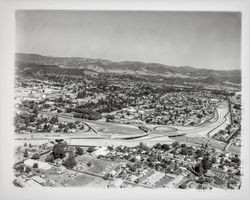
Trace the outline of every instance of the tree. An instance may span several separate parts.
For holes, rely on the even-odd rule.
[[[49,124],[45,123],[43,127],[43,131],[46,132],[50,132],[50,128],[51,129]]]
[[[89,161],[87,164],[88,167],[91,167],[92,166],[92,162]]]
[[[63,164],[66,168],[72,169],[76,164],[75,157],[73,154],[70,154],[68,158],[67,158]]]
[[[239,157],[237,156],[233,157],[232,160],[231,158],[232,162],[239,164],[241,163],[241,161]]]
[[[60,143],[55,144],[53,148],[52,153],[54,157],[54,159],[60,158],[64,158],[66,154],[65,146],[62,142],[58,142]]]
[[[188,153],[188,149],[186,148],[182,148],[180,154],[183,155],[187,155]]]
[[[179,142],[175,141],[172,145],[174,147],[179,147],[180,146]]]
[[[54,116],[52,117],[51,118],[49,121],[50,124],[54,124],[58,122],[58,117],[56,116],[55,118]]]
[[[30,167],[26,167],[25,172],[28,173],[32,170],[31,169]]]
[[[200,179],[197,180],[198,183],[203,184],[205,183],[205,178],[202,176],[198,178]]]
[[[156,164],[155,166],[155,170],[158,171],[162,170],[162,168],[163,168],[161,164]]]
[[[107,147],[109,151],[112,151],[114,149],[113,146],[109,146]]]
[[[211,161],[214,165],[217,161],[215,157],[214,157],[213,156]]]
[[[106,117],[106,122],[109,122],[114,120],[115,118],[115,116],[113,115],[108,114]]]
[[[94,146],[90,146],[87,150],[88,153],[92,153],[95,149]]]
[[[15,165],[14,168],[14,169],[18,171],[23,172],[24,168],[24,165],[22,164],[17,164],[19,165]]]
[[[149,150],[149,148],[145,143],[141,142],[140,141],[139,146],[140,148],[144,150]]]
[[[84,90],[79,92],[78,91],[77,98],[85,98],[86,94],[86,90]]]
[[[76,128],[75,124],[71,122],[70,122],[68,123],[67,124],[70,129]]]
[[[187,155],[193,155],[193,151],[190,147],[187,152]]]
[[[159,143],[158,143],[154,145],[154,148],[157,149],[161,149],[162,147],[163,146]]]
[[[152,168],[154,167],[154,163],[153,162],[149,162],[148,165],[151,169]]]
[[[204,171],[202,165],[202,163],[199,163],[199,164],[195,166],[194,170],[196,171],[194,172],[197,172],[199,176],[203,175]]]
[[[53,163],[54,161],[54,156],[51,154],[50,154],[46,157],[45,162],[49,162]]]
[[[40,158],[40,155],[38,153],[34,153],[31,158],[33,159],[37,159],[36,160]]]
[[[166,150],[166,151],[170,150],[170,148],[168,144],[163,144],[161,148],[164,150]]]
[[[150,162],[155,162],[156,161],[156,157],[153,155],[152,155],[147,159],[149,163]]]
[[[195,153],[197,157],[202,157],[204,153],[202,150],[198,149],[198,151],[197,149]]]
[[[79,147],[76,147],[76,149],[75,154],[79,155],[83,155],[83,149]]]
[[[135,164],[131,166],[130,170],[133,172],[135,172],[137,168],[138,168],[136,164]]]
[[[206,171],[212,167],[212,163],[208,157],[204,157],[202,161],[201,161],[203,169],[204,169],[204,172],[208,172]]]
[[[33,168],[38,168],[38,163],[34,163],[33,166]]]
[[[202,114],[198,113],[197,116],[197,118],[202,118],[204,116]]]
[[[28,151],[27,150],[26,148],[23,155],[24,157],[28,157],[29,155]]]
[[[70,126],[66,125],[63,131],[66,133],[68,132],[70,128],[68,127]]]
[[[181,189],[186,189],[187,188],[187,184],[182,184],[178,187]]]

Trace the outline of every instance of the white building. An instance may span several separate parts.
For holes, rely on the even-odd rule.
[[[105,155],[107,155],[109,153],[109,149],[108,151],[107,147],[103,147],[99,148],[92,153],[94,156]]]
[[[36,162],[38,164],[38,168],[43,170],[47,170],[51,168],[51,165],[45,162],[44,162],[37,160],[32,159],[28,159],[24,161],[24,163],[26,166],[33,167],[33,166]]]

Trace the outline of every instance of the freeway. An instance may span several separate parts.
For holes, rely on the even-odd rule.
[[[205,123],[203,123],[199,126],[189,127],[183,127],[181,126],[177,127],[161,125],[143,125],[145,130],[141,130],[137,125],[126,125],[97,121],[93,121],[77,118],[65,114],[41,113],[47,115],[57,115],[64,119],[76,120],[86,125],[89,129],[83,132],[78,132],[73,134],[57,133],[56,134],[50,133],[20,134],[15,137],[17,143],[28,142],[44,143],[46,141],[57,139],[64,139],[72,145],[91,145],[95,146],[116,145],[125,145],[129,146],[138,145],[141,141],[152,145],[158,142],[165,143],[169,143],[174,140],[183,143],[187,143],[193,145],[200,145],[206,143],[212,147],[219,150],[224,150],[227,143],[221,142],[210,137],[220,130],[225,128],[230,122],[230,116],[227,101],[221,103],[214,109],[214,116]],[[228,151],[238,154],[240,152],[238,148],[229,148]]]
[[[177,131],[175,133],[171,133],[161,132],[152,131],[150,135],[140,140],[148,141],[150,140],[154,140],[161,143],[165,142],[168,138],[170,138],[181,143],[184,143],[193,145],[197,145],[199,146],[203,144],[208,144],[209,146],[221,151],[225,150],[227,143],[212,138],[212,136],[216,133],[221,129],[225,129],[225,128],[229,123],[230,125],[230,116],[228,110],[228,106],[226,102],[224,102],[218,106],[214,112],[214,117],[209,121],[198,127],[187,128],[183,127],[179,127]],[[240,149],[236,147],[232,148],[230,148],[226,149],[229,152],[237,154],[240,154]],[[156,130],[155,127],[154,130]],[[180,135],[182,136],[177,136]]]

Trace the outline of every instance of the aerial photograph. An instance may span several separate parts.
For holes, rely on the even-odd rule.
[[[45,187],[112,188],[128,188],[194,190],[240,190],[244,173],[242,169],[241,148],[242,139],[241,130],[242,115],[241,102],[241,12],[172,11],[44,10],[15,10],[15,83],[14,94],[15,98],[14,129],[14,142],[13,185],[20,188]]]

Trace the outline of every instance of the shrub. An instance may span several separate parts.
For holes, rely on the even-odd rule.
[[[88,167],[92,166],[92,162],[89,161],[87,164]]]
[[[34,153],[32,157],[32,159],[36,159],[36,160],[40,158],[39,154],[38,153]]]
[[[33,166],[33,168],[38,168],[38,163],[34,163]]]

